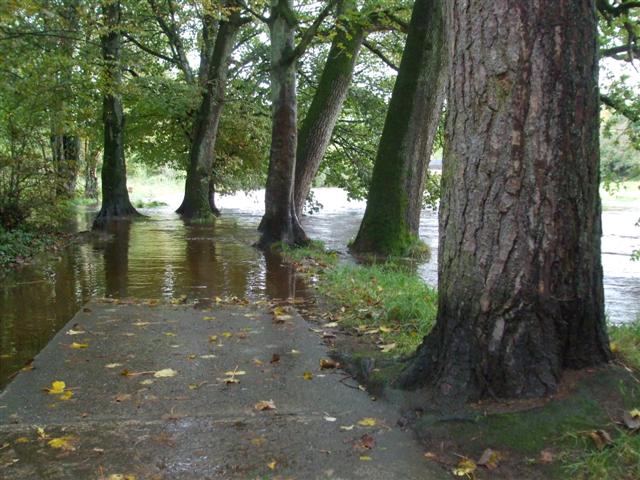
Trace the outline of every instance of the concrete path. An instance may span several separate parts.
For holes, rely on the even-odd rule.
[[[90,303],[60,331],[34,361],[32,370],[21,372],[0,396],[0,479],[103,479],[107,480],[178,479],[419,479],[448,478],[448,474],[426,459],[412,435],[397,427],[398,412],[381,401],[374,401],[339,369],[320,369],[320,362],[329,356],[317,332],[293,310],[271,314],[265,305],[214,305],[205,309],[184,305],[123,304],[97,300]],[[262,402],[271,402],[275,409],[258,410]]]

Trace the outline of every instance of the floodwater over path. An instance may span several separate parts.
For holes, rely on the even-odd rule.
[[[11,273],[0,280],[0,388],[6,383],[9,376],[36,355],[59,329],[92,297],[172,299],[184,295],[194,298],[232,295],[250,298],[285,298],[291,296],[303,297],[311,293],[290,266],[284,265],[275,257],[268,256],[250,246],[258,239],[256,228],[262,213],[262,193],[220,198],[223,216],[212,225],[186,225],[173,211],[181,198],[171,199],[170,206],[142,211],[148,218],[131,224],[123,223],[108,236],[69,246],[52,257]],[[603,260],[605,277],[606,309],[611,322],[628,322],[640,314],[640,262],[630,262],[629,253],[640,246],[640,229],[634,226],[639,212],[628,209],[611,209],[604,212]],[[346,245],[356,234],[364,209],[364,202],[347,202],[344,192],[337,189],[319,189],[315,195],[325,208],[318,214],[304,218],[303,224],[310,237],[324,241],[328,248],[346,252]],[[435,253],[430,261],[417,266],[418,274],[429,283],[436,284],[437,213],[426,211],[422,214],[421,235]],[[93,213],[86,211],[78,214],[78,230],[87,229]]]

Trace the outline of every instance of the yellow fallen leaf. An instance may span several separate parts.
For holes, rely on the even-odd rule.
[[[40,427],[36,427],[36,432],[39,439],[44,439],[48,438],[48,434],[45,432],[44,428]]]
[[[213,343],[217,341],[218,340],[218,336],[216,335],[210,335],[209,338],[209,342]]]
[[[373,459],[369,456],[361,456],[358,458],[362,461],[370,461]]]
[[[122,366],[122,364],[120,363],[110,363],[105,365],[105,368],[111,369],[116,368]]]
[[[69,436],[65,436],[63,437],[55,438],[48,441],[48,445],[53,448],[60,449],[67,451],[74,451],[75,449],[72,443],[75,437]]]
[[[397,344],[395,343],[390,343],[392,344],[381,345],[379,346],[380,350],[384,353],[387,353],[396,348]]]
[[[136,476],[132,474],[124,474],[114,473],[116,474],[112,474],[107,477],[107,480],[137,480]]]
[[[308,371],[303,373],[303,378],[306,380],[311,380],[313,379],[313,375],[312,373]]]
[[[393,330],[391,328],[383,326],[380,326],[379,328],[380,332],[385,333],[389,333]]]
[[[267,464],[267,467],[271,470],[275,470],[277,464],[276,460],[273,460]]]
[[[156,378],[162,378],[173,377],[178,373],[174,370],[169,368],[165,369],[163,369],[155,372],[153,376]]]
[[[263,364],[263,362],[261,360],[257,359],[253,359],[253,363],[257,366],[262,366]]]
[[[29,439],[26,437],[20,437],[15,440],[15,443],[20,444],[29,443]]]
[[[617,353],[619,350],[618,344],[615,342],[610,342],[610,351],[613,353]]]
[[[164,332],[164,335],[168,337],[175,337],[176,335],[176,333],[172,332]]]
[[[640,418],[640,409],[639,409],[635,408],[637,409],[632,409],[629,413],[629,415],[633,418]]]
[[[201,355],[200,358],[205,359],[209,359],[216,358],[216,355],[212,354],[208,354],[204,355]]]
[[[232,371],[228,371],[223,374],[227,376],[246,375],[246,372],[241,370],[234,370]]]
[[[330,322],[323,325],[325,326],[323,327],[328,328],[333,328],[338,327],[338,322]]]
[[[255,409],[259,411],[271,410],[275,410],[276,408],[275,404],[273,400],[264,400],[257,402],[254,406]]]
[[[66,385],[64,381],[53,381],[51,386],[52,387],[44,389],[50,394],[61,394],[65,391]]]
[[[89,347],[89,345],[85,343],[82,343],[74,342],[69,346],[73,349],[85,349]]]
[[[346,431],[350,431],[354,429],[355,427],[355,425],[351,424],[353,425],[344,426],[340,426],[340,429]]]
[[[63,394],[58,397],[61,400],[65,401],[71,399],[73,395],[73,392],[70,390],[66,390]]]
[[[141,327],[150,325],[150,322],[138,321],[140,322],[137,322],[133,323],[134,326]]]
[[[67,335],[76,335],[85,334],[86,332],[81,330],[77,330],[71,329],[66,332]]]
[[[358,421],[358,425],[368,427],[374,426],[377,424],[377,420],[374,418],[368,417],[362,419]]]
[[[154,383],[154,381],[150,379],[146,379],[142,381],[139,383],[142,385],[150,385]]]
[[[222,335],[223,337],[228,338],[232,337],[233,335],[233,333],[229,332],[223,332]]]
[[[203,320],[207,321],[211,321],[216,319],[215,318],[214,316],[205,316],[204,315]]]
[[[456,467],[454,467],[452,471],[455,476],[461,476],[459,477],[466,476],[471,479],[477,467],[476,463],[472,460],[468,458],[465,457],[461,458]]]

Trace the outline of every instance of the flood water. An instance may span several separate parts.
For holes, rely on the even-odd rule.
[[[310,289],[295,275],[291,266],[282,264],[277,257],[266,255],[250,246],[258,239],[256,228],[262,214],[262,193],[220,198],[219,205],[223,210],[223,217],[208,225],[187,225],[173,212],[181,198],[171,199],[170,206],[142,211],[148,218],[130,224],[123,222],[111,228],[108,235],[70,246],[6,276],[0,280],[0,389],[10,376],[38,353],[50,339],[80,308],[91,296],[121,298],[161,298],[167,300],[185,295],[191,298],[207,298],[230,295],[252,299],[310,296]],[[630,262],[629,253],[640,246],[640,228],[634,227],[639,212],[626,208],[605,210],[603,217],[603,260],[605,279],[606,308],[609,320],[616,323],[630,321],[640,313],[640,262]],[[364,209],[364,202],[347,202],[345,193],[337,189],[319,189],[315,195],[325,208],[318,214],[304,218],[303,223],[309,237],[324,241],[327,247],[346,253],[346,245],[356,234]],[[417,266],[418,273],[427,282],[435,285],[437,281],[437,213],[424,211],[421,223],[421,236],[431,247],[434,254],[430,261]],[[90,210],[78,211],[77,230],[87,229],[94,213]]]

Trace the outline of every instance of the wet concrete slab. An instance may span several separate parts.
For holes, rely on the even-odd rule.
[[[321,360],[330,358],[317,332],[292,309],[271,313],[266,304],[238,305],[214,304],[202,309],[187,305],[161,305],[93,300],[71,320],[33,361],[33,369],[21,372],[0,396],[0,478],[31,479],[250,479],[261,478],[322,479],[426,479],[447,477],[446,473],[427,459],[411,433],[398,428],[398,412],[390,405],[374,400],[340,369],[320,369]],[[264,401],[271,401],[276,409],[259,411],[255,406]],[[46,392],[55,389],[54,381],[65,382],[63,393]]]

